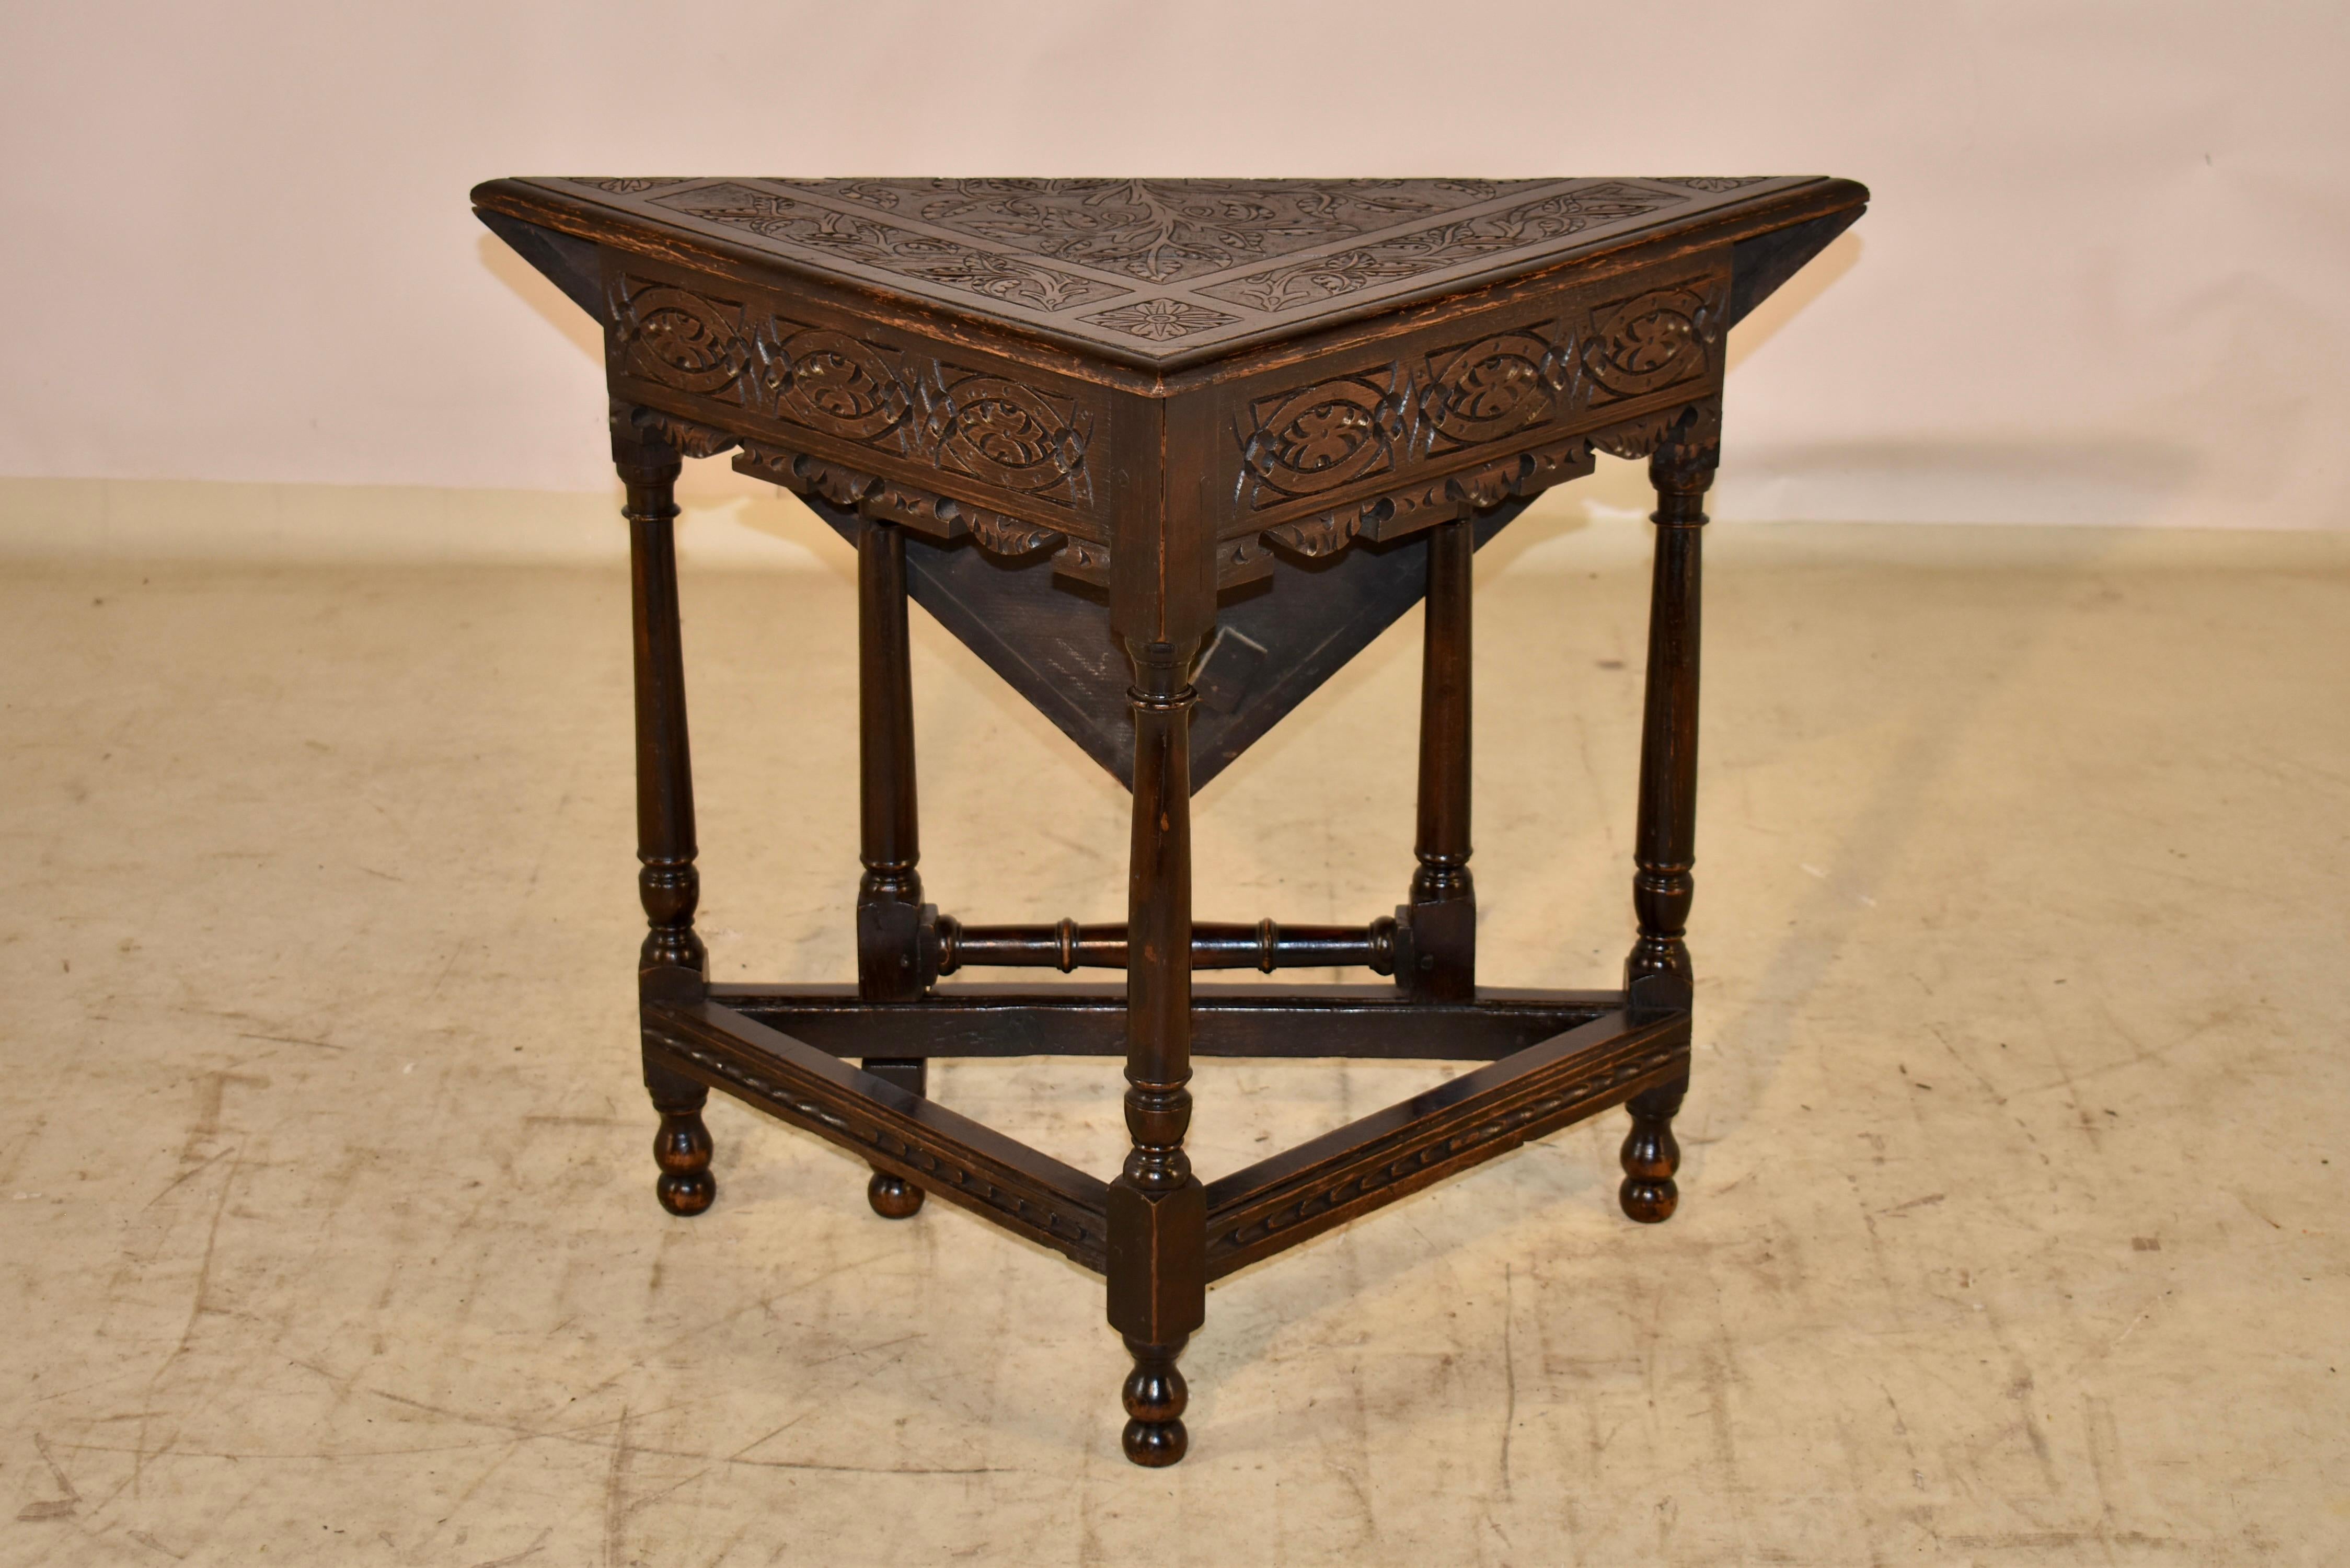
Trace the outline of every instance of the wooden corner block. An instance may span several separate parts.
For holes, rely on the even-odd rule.
[[[1194,1177],[1174,1191],[1149,1196],[1123,1178],[1109,1185],[1107,1210],[1107,1322],[1129,1340],[1154,1345],[1175,1345],[1203,1324],[1207,1210],[1204,1186]]]

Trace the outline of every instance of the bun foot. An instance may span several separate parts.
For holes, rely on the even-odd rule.
[[[1660,1223],[1671,1217],[1678,1206],[1677,1184],[1669,1179],[1659,1182],[1645,1182],[1627,1178],[1619,1187],[1619,1202],[1624,1213],[1632,1220],[1643,1223]]]
[[[657,1181],[657,1198],[668,1213],[680,1217],[694,1217],[707,1210],[714,1200],[716,1189],[714,1179],[707,1171],[690,1174],[663,1174]]]
[[[655,1159],[661,1171],[655,1189],[660,1204],[669,1213],[681,1217],[696,1216],[707,1210],[714,1199],[717,1186],[709,1169],[713,1146],[697,1107],[689,1110],[665,1109],[654,1146]]]
[[[1134,1464],[1149,1468],[1161,1468],[1174,1465],[1185,1456],[1188,1449],[1188,1432],[1180,1419],[1156,1424],[1129,1419],[1123,1429],[1122,1447],[1126,1457]]]
[[[1123,1429],[1121,1442],[1126,1458],[1137,1465],[1152,1468],[1170,1466],[1180,1460],[1188,1450],[1188,1432],[1180,1417],[1188,1402],[1188,1386],[1175,1364],[1184,1342],[1166,1346],[1147,1345],[1129,1339],[1126,1343],[1137,1364],[1122,1387],[1122,1399],[1129,1419]]]
[[[1678,1204],[1678,1188],[1673,1179],[1681,1157],[1670,1123],[1680,1106],[1686,1085],[1675,1085],[1638,1095],[1628,1104],[1634,1124],[1623,1145],[1620,1158],[1625,1179],[1619,1189],[1619,1204],[1627,1218],[1641,1223],[1660,1223],[1673,1216]]]
[[[886,1219],[901,1220],[912,1217],[921,1209],[925,1197],[923,1189],[905,1179],[877,1169],[867,1185],[868,1202],[874,1212]]]

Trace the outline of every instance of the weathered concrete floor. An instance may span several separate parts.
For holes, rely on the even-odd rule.
[[[2350,540],[2007,531],[1716,527],[1709,593],[1705,772],[1694,943],[1704,983],[1681,1216],[1649,1231],[1617,1217],[1611,1115],[1223,1283],[1191,1352],[1193,1456],[1174,1472],[1139,1473],[1117,1456],[1118,1351],[1087,1275],[949,1209],[893,1227],[866,1211],[861,1168],[810,1139],[714,1103],[721,1202],[695,1222],[658,1211],[629,1017],[634,915],[625,586],[617,571],[10,569],[0,587],[5,751],[0,1012],[0,1563],[2328,1563],[2350,1537],[2349,1147]],[[1627,858],[1644,583],[1638,525],[1526,523],[1482,563],[1478,844],[1490,981],[1607,984],[1628,940]],[[722,977],[842,977],[854,863],[851,597],[831,574],[695,576],[687,584],[709,933]],[[1202,917],[1367,918],[1398,900],[1409,872],[1415,618],[1204,794],[1198,813]],[[928,885],[966,917],[1118,916],[1125,797],[927,624],[918,650]],[[1210,1176],[1411,1091],[1438,1068],[1205,1065],[1195,1149]],[[1099,1171],[1122,1151],[1115,1066],[1050,1062],[949,1067],[939,1097]]]

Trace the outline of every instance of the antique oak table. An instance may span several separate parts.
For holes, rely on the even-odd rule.
[[[1621,1208],[1649,1223],[1674,1211],[1677,1113],[1690,1073],[1691,970],[1682,934],[1691,901],[1701,505],[1716,465],[1726,331],[1861,213],[1867,192],[1846,181],[1805,177],[1492,181],[512,179],[472,192],[482,220],[603,326],[613,441],[632,536],[639,890],[651,929],[639,958],[643,1075],[658,1114],[659,1199],[673,1215],[699,1214],[715,1196],[702,1108],[714,1087],[869,1161],[873,1209],[903,1219],[931,1191],[1106,1276],[1107,1317],[1132,1354],[1123,1449],[1138,1464],[1172,1464],[1186,1451],[1180,1355],[1213,1280],[1607,1106],[1629,1102]],[[1648,459],[1659,498],[1633,887],[1638,929],[1619,990],[1504,991],[1477,986],[1469,797],[1471,553],[1546,487],[1590,472],[1596,452]],[[854,987],[712,984],[692,921],[699,884],[672,534],[680,460],[738,450],[737,469],[789,486],[858,549],[862,862]],[[1418,762],[1417,872],[1394,914],[1344,927],[1194,920],[1189,796],[1424,595],[1427,606]],[[966,924],[925,902],[920,877],[906,604],[910,594],[1132,791],[1128,919],[1117,927]],[[1203,1185],[1183,1152],[1194,1056],[1436,1058],[1484,1064],[1415,1098]],[[1043,1054],[1124,1055],[1131,1155],[1106,1183],[926,1099],[929,1059]],[[1392,985],[1194,988],[1195,970],[1341,966],[1394,977]],[[985,966],[1122,969],[1117,988],[939,987],[940,977]]]

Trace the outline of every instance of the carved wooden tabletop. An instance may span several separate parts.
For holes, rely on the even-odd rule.
[[[1130,365],[1175,368],[1244,344],[1293,336],[1407,300],[1462,290],[1640,239],[1779,209],[1835,182],[1803,178],[1726,177],[1656,179],[1235,181],[1191,180],[537,179],[500,182],[494,203],[524,217],[531,202],[567,213],[619,244],[688,235],[749,259],[816,273],[1043,335]]]
[[[473,193],[483,218],[605,327],[610,391],[628,417],[691,456],[742,446],[736,467],[792,487],[846,534],[860,514],[904,525],[919,543],[909,562],[912,595],[1108,769],[1129,776],[1124,641],[1212,644],[1196,671],[1203,709],[1191,732],[1193,784],[1203,784],[1419,597],[1419,569],[1384,547],[1437,524],[1470,514],[1482,541],[1544,488],[1589,471],[1594,452],[1646,456],[1679,421],[1712,440],[1727,329],[1861,213],[1866,189],[1819,176],[1348,181],[540,178],[490,182]]]

